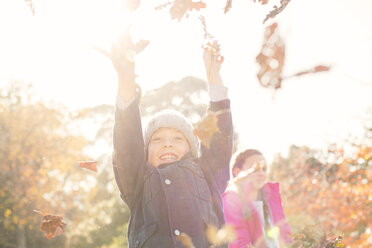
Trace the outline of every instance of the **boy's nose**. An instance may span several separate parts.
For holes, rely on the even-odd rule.
[[[163,143],[164,147],[172,147],[173,145],[173,143],[171,139],[165,139],[164,144]]]

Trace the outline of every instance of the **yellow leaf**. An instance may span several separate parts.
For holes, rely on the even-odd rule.
[[[6,211],[4,213],[4,217],[6,217],[6,218],[13,213],[12,212],[10,209],[6,209]]]
[[[178,237],[177,235],[177,239],[180,240],[183,245],[187,248],[195,248],[194,244],[192,242],[191,236],[190,238],[186,233],[181,233]]]
[[[18,216],[13,216],[13,223],[16,224],[17,224],[19,219]]]
[[[208,225],[208,227],[206,231],[206,235],[210,243],[214,245],[219,245],[226,244],[235,240],[236,238],[236,234],[234,228],[230,225],[226,225],[219,229],[215,226],[211,225]]]
[[[280,230],[279,229],[277,226],[272,227],[274,228],[270,228],[267,232],[267,236],[272,239],[276,239],[279,235]]]
[[[215,133],[220,131],[218,127],[217,122],[218,121],[216,116],[210,114],[205,117],[199,122],[196,124],[193,132],[200,140],[203,145],[209,149],[211,140],[213,136]]]

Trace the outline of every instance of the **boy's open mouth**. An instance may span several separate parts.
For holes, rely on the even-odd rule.
[[[172,153],[164,153],[166,154],[162,154],[159,158],[161,159],[159,160],[166,161],[173,161],[177,160],[178,156],[176,154]]]

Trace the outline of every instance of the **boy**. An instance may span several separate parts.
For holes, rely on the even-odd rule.
[[[130,248],[134,247],[153,248],[184,247],[179,237],[182,233],[188,234],[196,248],[206,248],[210,245],[204,233],[208,225],[213,225],[219,228],[224,224],[221,195],[225,190],[229,176],[229,163],[232,151],[232,124],[230,110],[230,103],[227,97],[227,90],[223,85],[219,72],[221,63],[216,56],[207,51],[203,53],[208,79],[211,102],[208,113],[217,116],[219,130],[212,138],[209,149],[200,144],[198,138],[194,136],[191,124],[179,113],[175,111],[163,111],[154,116],[147,126],[143,135],[139,108],[140,90],[135,83],[134,64],[118,56],[131,46],[131,41],[127,42],[126,46],[119,46],[112,50],[111,59],[118,73],[118,90],[113,142],[114,142],[113,163],[115,178],[123,200],[130,208],[131,216],[128,228],[128,242]]]

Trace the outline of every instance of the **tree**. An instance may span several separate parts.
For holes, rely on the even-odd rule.
[[[19,247],[23,248],[32,243],[41,245],[45,242],[39,233],[40,217],[31,210],[35,209],[55,214],[62,213],[67,202],[62,196],[66,180],[78,169],[73,165],[82,158],[82,150],[86,142],[84,138],[70,134],[66,127],[66,117],[63,111],[56,108],[48,107],[41,102],[36,101],[32,98],[30,89],[23,86],[18,82],[13,82],[8,90],[1,90],[0,95],[0,162],[1,166],[0,175],[0,211],[2,220],[0,226],[0,247]],[[63,243],[63,237],[52,242],[54,247],[60,247]]]
[[[371,128],[367,128],[365,136],[362,140],[349,141],[342,146],[334,144],[330,146],[326,153],[304,147],[292,146],[289,151],[288,159],[278,156],[272,166],[272,178],[281,182],[281,190],[286,211],[293,231],[297,234],[307,226],[315,225],[317,231],[321,230],[332,235],[344,234],[343,242],[351,247],[370,247],[372,243],[370,236],[372,219],[371,208],[370,191],[372,184],[372,141]],[[323,232],[319,232],[318,239],[322,236]],[[309,229],[315,235],[315,229]]]

